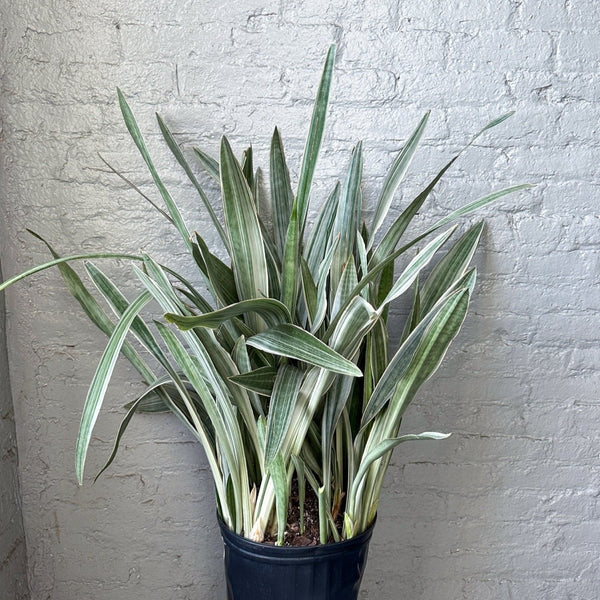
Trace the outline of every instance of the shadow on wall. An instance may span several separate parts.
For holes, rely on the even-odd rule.
[[[17,448],[13,408],[9,377],[6,347],[5,326],[5,310],[4,295],[0,293],[0,589],[2,598],[20,600],[27,600],[29,596],[26,571],[26,552],[17,469],[18,465]],[[3,276],[0,269],[0,282]]]

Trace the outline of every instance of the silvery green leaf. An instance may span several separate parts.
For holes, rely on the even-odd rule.
[[[336,373],[354,376],[361,376],[362,372],[350,361],[346,359],[313,335],[297,326],[289,324],[283,324],[258,334],[248,339],[247,344],[264,351],[277,355],[302,361]]]

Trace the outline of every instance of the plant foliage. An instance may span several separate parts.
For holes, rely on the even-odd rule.
[[[334,46],[327,56],[310,125],[296,193],[292,187],[279,130],[274,130],[270,152],[269,195],[261,192],[250,146],[239,161],[226,137],[222,136],[218,160],[198,148],[194,154],[208,174],[219,181],[224,219],[223,223],[165,121],[158,116],[158,125],[170,150],[198,193],[229,258],[225,263],[212,253],[201,236],[189,228],[156,169],[130,107],[119,89],[118,99],[127,128],[151,174],[165,207],[155,206],[179,232],[210,298],[205,298],[196,285],[146,255],[99,254],[61,257],[48,244],[53,260],[6,281],[0,289],[45,268],[57,265],[68,287],[93,322],[110,338],[91,383],[85,403],[76,448],[76,474],[81,484],[89,442],[119,354],[129,360],[148,386],[142,395],[129,405],[105,469],[115,457],[121,437],[136,411],[175,413],[202,444],[214,479],[219,515],[232,530],[261,542],[267,532],[275,532],[282,543],[292,480],[296,476],[302,491],[307,481],[319,498],[321,542],[353,537],[366,529],[374,519],[387,466],[394,448],[404,441],[447,438],[441,433],[399,434],[404,413],[422,384],[435,372],[465,318],[477,274],[470,264],[483,230],[479,222],[458,237],[453,221],[527,185],[519,185],[491,193],[458,209],[411,237],[406,236],[410,223],[458,155],[453,157],[382,234],[390,207],[424,133],[429,114],[425,115],[390,166],[369,224],[362,221],[362,144],[355,145],[345,177],[336,184],[311,227],[307,220],[311,190],[323,134],[334,65]],[[131,303],[91,259],[128,258],[141,290]],[[388,350],[388,316],[390,303],[405,294],[412,294],[411,310],[403,326],[399,347]],[[86,270],[94,286],[116,315],[116,325],[68,263],[87,258]],[[141,315],[150,301],[159,304],[165,319],[156,322]],[[506,119],[506,115],[490,123],[472,139]],[[344,523],[341,530],[334,524],[340,515]]]

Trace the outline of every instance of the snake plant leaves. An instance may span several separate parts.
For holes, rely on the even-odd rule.
[[[454,232],[454,228],[441,234],[427,244],[423,250],[417,254],[394,283],[390,291],[382,302],[380,309],[398,297],[410,287],[420,272],[431,260],[435,254]]]
[[[198,181],[184,155],[167,125],[157,112],[156,116],[160,129],[169,148],[178,162],[184,170],[186,174],[197,191],[203,204],[207,211],[219,236],[228,249],[229,242],[221,224],[218,219],[210,202],[203,189]]]
[[[117,88],[119,102],[123,118],[126,126],[133,140],[146,164],[156,186],[167,208],[168,212],[187,247],[191,250],[190,234],[178,208],[159,176],[156,170],[134,116],[121,90]]]
[[[423,135],[430,113],[427,112],[418,125],[393,163],[384,181],[373,219],[367,247],[369,249],[372,247],[375,235],[383,223],[386,217],[395,193],[406,173],[419,143]]]
[[[407,434],[394,438],[388,438],[383,440],[379,443],[371,450],[363,456],[360,466],[352,483],[352,488],[351,495],[355,494],[358,487],[361,483],[368,470],[374,462],[393,450],[397,446],[402,443],[409,441],[430,440],[441,440],[446,439],[452,435],[436,432],[424,432],[420,434]]]
[[[95,285],[109,303],[118,317],[122,316],[129,306],[129,302],[113,282],[98,268],[93,263],[89,262],[84,265]],[[154,357],[161,365],[165,365],[167,361],[160,347],[154,338],[148,327],[140,317],[136,316],[132,322],[131,331],[142,344]]]
[[[197,232],[195,235],[195,242],[192,246],[192,251],[197,264],[208,279],[210,289],[216,300],[225,306],[239,301],[234,274],[231,268],[224,263],[216,256],[210,252],[203,238]]]
[[[359,142],[353,150],[350,165],[342,190],[332,231],[333,237],[339,234],[340,240],[331,267],[330,284],[335,294],[344,266],[353,252],[355,245],[355,237],[362,211],[362,195],[360,187],[361,183],[363,166],[362,143]]]
[[[277,530],[277,545],[281,546],[283,544],[286,525],[289,495],[289,490],[285,465],[282,455],[278,454],[275,459],[271,461],[269,469],[275,491],[276,499],[276,515],[278,527]]]
[[[329,48],[315,102],[302,162],[297,194],[298,210],[301,235],[304,231],[304,225],[308,208],[309,195],[323,134],[334,65],[335,53],[335,46],[333,45]]]
[[[271,396],[267,421],[267,428],[265,450],[265,463],[268,468],[279,452],[292,415],[292,411],[303,379],[303,372],[290,365],[282,365],[277,372]]]
[[[57,262],[56,264],[70,293],[78,302],[89,319],[106,335],[110,337],[114,330],[114,324],[96,300],[88,290],[81,279],[72,267],[66,262]],[[155,378],[151,369],[143,360],[129,342],[125,341],[120,352],[125,356],[148,384]],[[44,243],[56,261],[62,261],[61,257],[45,239],[34,231],[26,230],[37,239]]]
[[[4,290],[8,287],[32,275],[52,267],[78,260],[86,260],[107,258],[116,259],[126,259],[135,261],[139,261],[143,260],[140,256],[126,253],[82,253],[58,258],[38,265],[7,279],[0,284],[0,292]]]
[[[202,166],[208,174],[215,182],[219,183],[220,179],[219,162],[212,157],[200,149],[196,147],[193,148],[195,154],[199,161]]]
[[[419,311],[425,314],[453,284],[464,275],[472,259],[480,239],[483,229],[483,222],[479,222],[468,230],[450,249],[446,255],[439,261],[430,274],[418,295],[420,302]]]
[[[257,393],[263,396],[269,397],[272,392],[277,371],[274,367],[264,366],[245,373],[230,376],[229,380],[249,390]]]
[[[282,141],[278,130],[276,127],[271,140],[270,159],[270,181],[272,202],[275,239],[280,256],[283,256],[288,226],[291,214],[294,197],[290,181],[289,173],[285,157]]]
[[[82,484],[85,460],[90,441],[93,428],[96,421],[120,351],[132,322],[139,312],[152,298],[149,292],[143,292],[130,305],[121,318],[110,337],[109,342],[101,358],[90,386],[84,406],[76,447],[76,473],[79,484]]]
[[[231,245],[231,251],[236,284],[240,300],[254,299],[268,296],[269,289],[267,265],[265,255],[263,238],[254,203],[249,187],[227,139],[223,136],[221,144],[221,158],[220,163],[221,185],[226,223]],[[258,330],[256,319],[252,319],[254,326]]]
[[[304,257],[316,282],[318,275],[318,269],[332,243],[332,237],[331,233],[339,202],[341,186],[338,182],[329,196],[322,206],[315,223],[307,239],[306,248]]]
[[[248,345],[273,354],[301,361],[340,374],[360,377],[362,373],[355,364],[346,359],[313,335],[301,328],[290,324],[283,324],[267,330],[252,337],[247,340]]]
[[[535,187],[533,184],[522,184],[509,187],[484,196],[453,211],[438,221],[422,235],[427,235],[457,219],[478,210],[504,196]]]
[[[362,422],[363,428],[374,419],[392,395],[399,382],[403,382],[408,386],[406,378],[410,372],[413,378],[410,382],[411,386],[419,380],[421,384],[433,373],[451,341],[458,331],[466,314],[469,296],[468,290],[461,289],[452,294],[438,308],[433,310],[424,318],[401,346],[382,375],[363,413]],[[423,372],[424,378],[420,378],[415,369],[416,363],[426,368]]]
[[[281,299],[291,315],[295,315],[296,311],[296,302],[298,294],[298,289],[299,279],[298,274],[300,270],[300,231],[299,227],[297,203],[294,202],[287,231],[283,260],[282,273]]]
[[[214,329],[225,323],[235,317],[250,313],[256,314],[260,315],[267,325],[271,327],[277,326],[278,324],[291,322],[290,314],[286,306],[277,300],[269,298],[261,298],[254,300],[247,300],[232,304],[226,307],[212,312],[197,316],[183,316],[171,313],[166,313],[165,318],[167,322],[174,323],[180,330],[187,330],[199,327],[205,327]]]
[[[92,432],[119,354],[125,354],[147,383],[146,390],[128,405],[105,468],[112,462],[134,413],[171,411],[203,445],[214,481],[218,514],[233,531],[260,542],[268,530],[283,542],[292,478],[296,472],[301,504],[307,482],[318,498],[320,541],[353,537],[373,521],[393,448],[404,441],[447,437],[434,432],[401,436],[400,428],[405,411],[423,383],[435,372],[464,320],[477,273],[470,265],[483,230],[479,222],[450,243],[454,221],[528,185],[514,185],[470,201],[404,239],[425,204],[459,156],[485,132],[506,120],[508,113],[486,124],[461,151],[453,155],[393,220],[388,215],[429,121],[426,113],[392,161],[366,224],[364,217],[362,189],[363,153],[360,141],[354,149],[341,184],[337,182],[309,228],[308,217],[330,94],[335,52],[333,45],[327,54],[296,183],[291,179],[279,130],[275,128],[270,144],[268,194],[251,144],[240,146],[239,161],[224,136],[216,158],[195,147],[193,156],[219,186],[224,218],[208,195],[217,192],[213,182],[200,179],[165,121],[157,114],[158,128],[193,191],[200,195],[199,209],[211,220],[224,248],[211,249],[206,236],[189,229],[157,170],[132,112],[120,90],[117,95],[126,126],[158,189],[157,202],[141,194],[184,239],[193,272],[184,276],[143,254],[95,253],[61,257],[47,244],[55,259],[1,283],[0,290],[32,274],[57,265],[69,290],[92,321],[110,337],[86,398],[76,450],[76,472],[80,483]],[[145,291],[132,302],[106,274],[90,261],[85,266],[96,288],[83,283],[70,261],[97,258],[125,259],[133,271],[132,284]],[[404,305],[411,311],[397,329],[398,348],[388,350],[390,304],[400,296],[413,292]],[[155,321],[140,311],[153,299],[163,315]],[[100,300],[104,298],[118,319],[114,321]],[[109,165],[123,180],[140,193],[139,188]],[[343,512],[343,531],[336,519]]]

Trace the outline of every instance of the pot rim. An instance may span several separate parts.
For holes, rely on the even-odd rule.
[[[217,514],[217,519],[224,543],[235,548],[237,552],[241,552],[255,556],[279,558],[311,558],[317,556],[326,556],[330,557],[353,550],[369,542],[372,535],[377,518],[376,516],[367,529],[355,537],[338,542],[334,542],[312,546],[279,546],[252,541],[234,532],[223,521]]]

